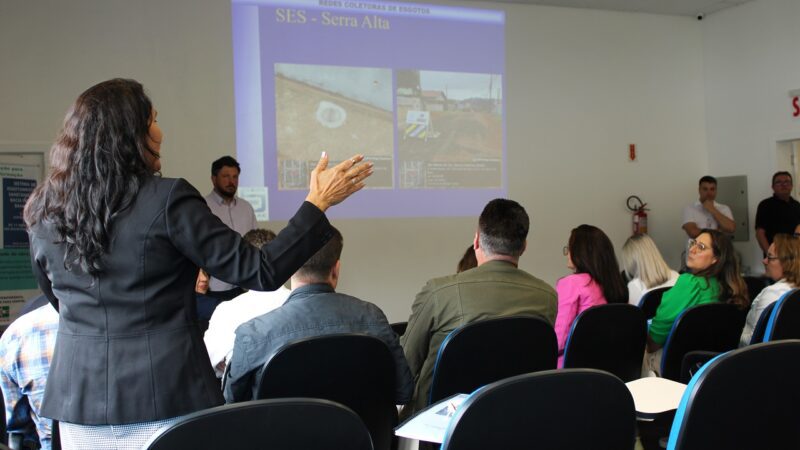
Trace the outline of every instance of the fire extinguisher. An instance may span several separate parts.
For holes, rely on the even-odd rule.
[[[648,217],[646,205],[638,196],[633,195],[627,198],[627,206],[629,210],[633,212],[632,217],[632,231],[634,235],[641,234],[646,234],[648,230],[648,227],[647,223]]]

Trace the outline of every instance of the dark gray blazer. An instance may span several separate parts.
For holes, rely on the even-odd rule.
[[[114,219],[104,272],[95,279],[76,268],[68,272],[63,265],[65,246],[57,242],[51,224],[44,220],[29,230],[34,271],[42,289],[60,313],[59,333],[45,392],[41,415],[62,421],[81,424],[124,424],[159,420],[186,414],[223,403],[219,382],[215,377],[197,323],[194,287],[199,265],[216,278],[250,289],[273,290],[282,284],[331,237],[332,231],[327,219],[319,209],[306,201],[276,239],[260,250],[250,246],[212,214],[200,194],[185,180],[151,177],[144,182],[133,206]]]

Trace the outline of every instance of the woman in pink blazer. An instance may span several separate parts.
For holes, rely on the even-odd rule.
[[[621,303],[627,301],[627,289],[622,279],[613,246],[605,233],[597,227],[584,224],[572,230],[568,244],[564,249],[564,254],[567,258],[567,267],[575,272],[559,280],[556,285],[558,297],[558,310],[555,326],[559,352],[558,367],[563,367],[563,353],[570,330],[577,315],[590,307],[610,303]]]

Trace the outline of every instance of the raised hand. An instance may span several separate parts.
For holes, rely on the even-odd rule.
[[[373,164],[369,162],[361,163],[365,157],[360,154],[342,162],[332,168],[328,168],[328,154],[324,151],[316,167],[311,173],[310,190],[306,200],[318,207],[321,211],[326,211],[329,207],[339,203],[365,186],[364,180],[373,173]]]

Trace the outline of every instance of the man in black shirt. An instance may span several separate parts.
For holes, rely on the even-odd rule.
[[[772,182],[773,196],[760,202],[758,207],[755,221],[756,235],[759,245],[765,255],[776,233],[792,234],[800,221],[800,202],[791,197],[793,185],[793,180],[790,172],[780,171],[773,175]]]

